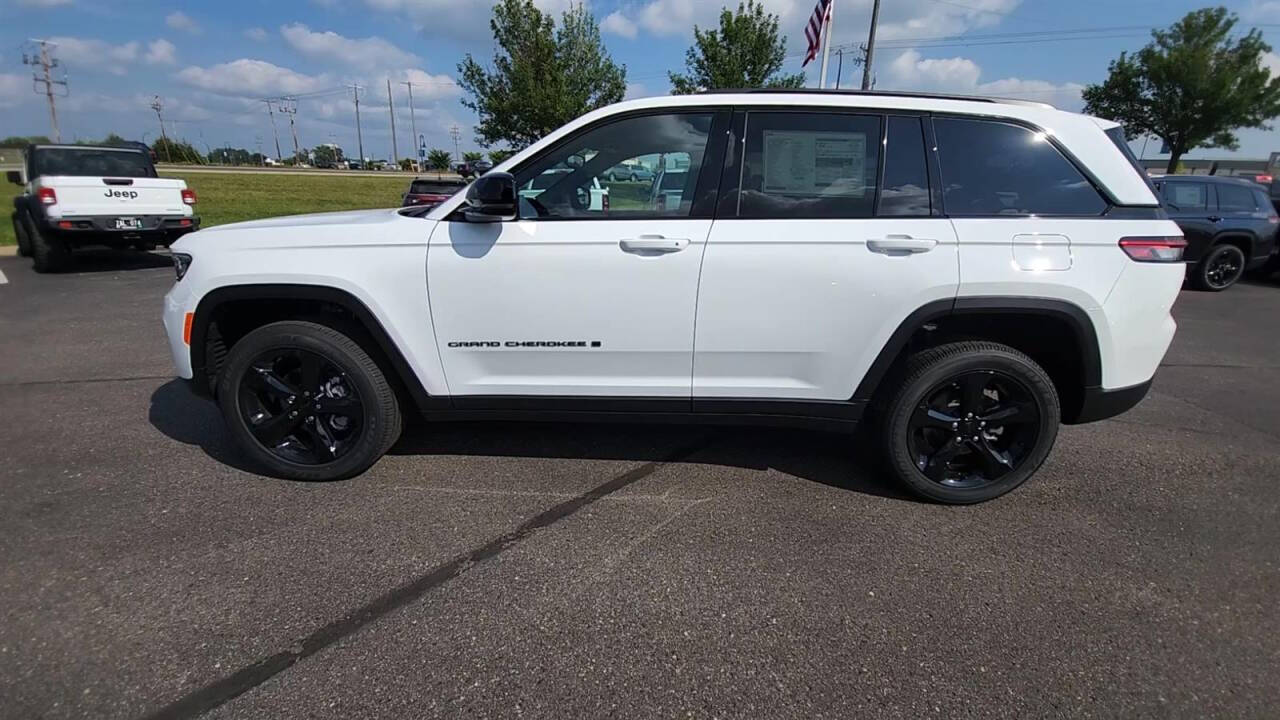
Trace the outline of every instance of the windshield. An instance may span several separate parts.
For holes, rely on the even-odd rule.
[[[157,177],[148,157],[143,152],[128,150],[110,150],[98,148],[40,148],[35,150],[34,167],[36,175],[55,176],[128,177],[138,178]]]

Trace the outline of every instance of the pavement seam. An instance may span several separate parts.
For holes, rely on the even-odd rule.
[[[297,663],[355,634],[371,623],[421,598],[427,593],[519,544],[539,530],[545,529],[605,497],[648,477],[665,465],[685,460],[709,446],[713,439],[704,437],[701,442],[679,448],[662,459],[649,462],[628,471],[569,500],[559,503],[527,520],[515,529],[456,557],[405,584],[390,590],[344,616],[317,629],[285,650],[243,667],[231,674],[195,690],[145,717],[149,720],[196,717],[217,708],[264,683]]]
[[[50,385],[83,384],[167,380],[175,379],[173,375],[156,375],[152,376],[140,376],[109,378],[67,379],[7,382],[0,381],[0,388],[7,387],[28,387]]]

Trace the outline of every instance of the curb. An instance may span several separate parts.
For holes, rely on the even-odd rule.
[[[18,249],[16,245],[9,246],[0,246],[0,257],[16,257]]]

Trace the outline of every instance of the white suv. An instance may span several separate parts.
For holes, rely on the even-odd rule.
[[[1182,238],[1133,160],[1116,123],[1022,102],[917,95],[787,91],[710,94],[629,101],[592,112],[528,147],[437,208],[351,212],[264,220],[201,230],[174,245],[179,280],[166,298],[165,321],[178,373],[218,401],[236,441],[261,467],[279,476],[318,480],[348,477],[366,470],[397,440],[404,412],[419,411],[429,418],[632,419],[777,423],[845,429],[872,417],[890,470],[913,491],[941,502],[970,503],[997,497],[1024,482],[1047,459],[1060,423],[1088,422],[1126,411],[1143,397],[1176,329],[1169,312],[1183,280]],[[607,207],[590,202],[594,178],[621,163],[655,158],[688,157],[678,201],[653,204],[644,189],[614,192]],[[544,173],[557,178],[534,198],[517,192]]]

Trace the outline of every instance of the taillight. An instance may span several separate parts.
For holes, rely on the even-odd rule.
[[[1270,185],[1274,179],[1272,175],[1259,175],[1255,177],[1257,183]]]
[[[45,205],[52,205],[57,203],[56,191],[50,187],[42,187],[37,190],[37,195],[40,202]]]
[[[182,202],[187,205],[196,205],[196,193],[190,189],[181,189]]]
[[[1181,262],[1187,244],[1185,238],[1178,236],[1167,237],[1128,237],[1120,239],[1119,245],[1132,260],[1139,262],[1166,263]]]

